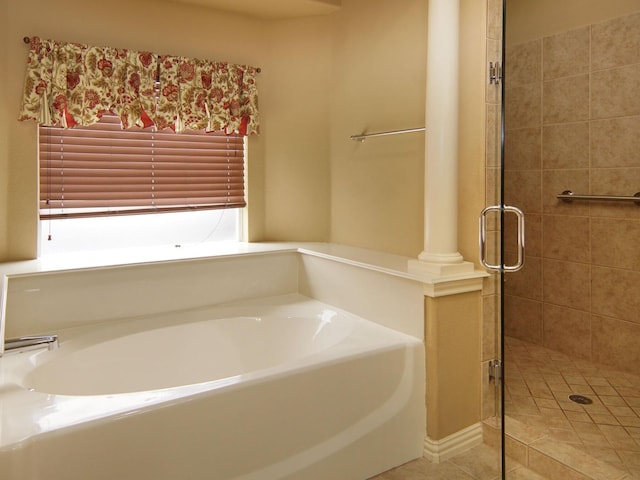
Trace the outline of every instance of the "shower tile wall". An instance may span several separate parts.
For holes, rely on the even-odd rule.
[[[526,266],[521,272],[508,275],[505,294],[506,334],[572,355],[640,374],[640,206],[630,203],[574,202],[568,205],[556,199],[556,195],[567,189],[577,193],[629,196],[640,190],[640,12],[635,14],[565,32],[508,48],[506,62],[506,88],[505,203],[521,207],[526,213]],[[504,248],[509,253],[510,241]]]

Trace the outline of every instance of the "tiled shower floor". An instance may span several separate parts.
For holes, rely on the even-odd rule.
[[[505,412],[516,424],[534,428],[550,440],[569,446],[571,451],[587,454],[602,462],[591,476],[595,478],[620,478],[620,471],[628,475],[622,478],[640,479],[640,377],[581,360],[575,360],[561,353],[508,337],[505,341],[505,375],[506,381]],[[567,398],[571,393],[589,397],[593,403],[586,405],[575,403]],[[584,470],[588,467],[583,455],[572,461]],[[612,469],[608,472],[607,465],[612,465]],[[571,458],[567,458],[567,463],[572,463]],[[509,421],[506,431],[509,435]]]

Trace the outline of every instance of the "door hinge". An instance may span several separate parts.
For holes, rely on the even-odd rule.
[[[488,370],[489,382],[503,382],[503,371],[502,364],[500,360],[494,359],[489,362]]]
[[[499,62],[489,62],[489,83],[490,85],[494,84],[499,85],[502,79],[502,67]]]

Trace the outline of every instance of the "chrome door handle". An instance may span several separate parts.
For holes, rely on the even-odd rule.
[[[524,214],[519,208],[511,206],[503,206],[497,205],[484,208],[480,215],[479,241],[480,251],[480,260],[483,266],[489,270],[496,271],[515,272],[523,268],[524,264],[525,238],[525,225]],[[517,252],[518,254],[516,265],[497,265],[489,264],[486,259],[486,217],[487,213],[493,211],[502,212],[515,214],[517,218]]]

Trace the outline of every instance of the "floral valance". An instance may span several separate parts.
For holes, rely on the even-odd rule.
[[[96,123],[104,113],[111,112],[120,118],[124,129],[132,126],[147,127],[154,125],[158,129],[170,128],[177,132],[189,130],[222,131],[244,135],[256,134],[259,130],[256,81],[257,69],[249,66],[134,51],[109,47],[98,47],[40,39],[31,37],[22,104],[18,120],[35,120],[41,125],[71,128],[77,125],[86,126]]]

